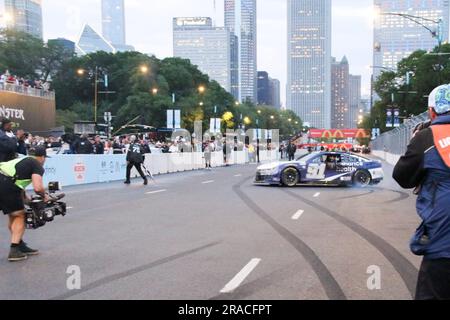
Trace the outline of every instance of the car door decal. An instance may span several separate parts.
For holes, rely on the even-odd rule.
[[[325,179],[326,165],[325,163],[318,164],[314,163],[313,163],[308,166],[306,178],[312,180],[321,180]]]

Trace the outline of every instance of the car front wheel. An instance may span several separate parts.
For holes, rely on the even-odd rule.
[[[360,170],[355,173],[353,181],[355,186],[362,187],[366,187],[370,185],[372,181],[372,179],[370,173],[366,171],[362,171]]]
[[[299,182],[300,178],[299,176],[299,172],[296,169],[292,168],[286,168],[282,173],[282,183],[283,185],[288,187],[292,187],[296,186]]]

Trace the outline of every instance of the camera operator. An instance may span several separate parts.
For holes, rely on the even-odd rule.
[[[0,164],[0,209],[4,214],[9,216],[9,228],[11,235],[11,248],[8,260],[12,262],[25,260],[29,255],[37,255],[39,252],[28,247],[23,241],[23,237],[25,230],[25,209],[24,205],[25,201],[30,201],[25,194],[25,190],[28,185],[32,184],[35,192],[43,198],[46,203],[50,200],[45,192],[43,181],[44,170],[43,166],[47,157],[45,147],[40,146],[30,149],[29,153],[31,156],[6,162]]]
[[[130,177],[132,168],[135,167],[138,172],[144,180],[144,185],[148,185],[148,181],[146,176],[142,170],[142,165],[144,161],[144,155],[142,145],[137,140],[136,136],[130,136],[130,143],[127,154],[127,168],[126,179],[125,184],[129,185],[131,182]]]
[[[416,300],[445,300],[450,299],[450,85],[445,85],[437,88],[430,94],[429,103],[429,113],[431,122],[418,126],[415,131],[414,136],[405,155],[401,158],[395,168],[393,178],[404,188],[409,189],[416,188],[417,199],[417,210],[423,222],[416,232],[411,242],[411,249],[414,254],[424,257],[419,275],[416,296]]]

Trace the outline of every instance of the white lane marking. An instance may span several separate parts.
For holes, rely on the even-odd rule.
[[[211,181],[205,181],[201,183],[203,184],[208,184],[216,182],[213,180],[209,180]]]
[[[299,220],[300,217],[304,214],[304,210],[299,210],[297,213],[292,216],[292,220]]]
[[[244,281],[257,266],[261,261],[261,259],[259,259],[255,258],[250,261],[231,281],[219,292],[222,293],[230,293],[236,290]]]
[[[233,177],[241,177],[242,175],[243,174],[238,174]]]
[[[319,197],[321,193],[319,192],[318,192],[312,197],[316,198]]]
[[[73,209],[73,207],[68,207],[65,209],[69,210]]]
[[[146,194],[150,195],[153,194],[162,193],[168,191],[164,189],[165,190],[160,190],[148,192]]]

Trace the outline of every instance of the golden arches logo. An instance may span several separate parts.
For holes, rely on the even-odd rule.
[[[334,138],[345,138],[345,136],[343,132],[344,131],[339,130],[336,130],[334,136]]]
[[[323,135],[322,133],[322,138],[332,138],[334,137],[332,132],[329,130],[324,130]]]
[[[356,138],[368,138],[368,133],[365,131],[367,130],[361,129],[356,133]]]

